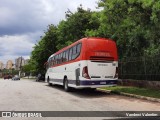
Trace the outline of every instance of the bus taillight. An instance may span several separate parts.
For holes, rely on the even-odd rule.
[[[83,69],[82,74],[83,77],[87,79],[90,79],[88,72],[88,67],[86,65]]]
[[[118,67],[116,67],[116,70],[114,78],[118,78]]]

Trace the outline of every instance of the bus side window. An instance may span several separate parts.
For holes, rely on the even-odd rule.
[[[66,51],[66,55],[65,58],[67,62],[69,59],[69,50]]]
[[[58,55],[56,55],[56,66],[58,63]]]
[[[62,58],[62,62],[65,62],[66,60],[65,56],[66,58],[66,51],[64,51],[63,54]]]
[[[59,53],[57,56],[57,64],[59,64]]]
[[[60,53],[60,65],[62,62],[63,53]]]
[[[78,44],[77,47],[77,53],[80,54],[81,50],[81,44]]]
[[[51,57],[49,60],[49,67],[51,67]]]
[[[73,50],[72,59],[76,59],[80,54],[81,48],[81,44],[79,44],[75,46],[74,45]]]
[[[60,62],[60,54],[58,54],[57,64],[61,63]]]
[[[70,48],[69,51],[69,60],[72,60],[72,48]]]
[[[72,57],[72,59],[75,59],[76,58],[77,48],[75,45],[73,48]]]
[[[57,65],[57,60],[58,62],[57,58],[58,60],[58,55],[56,55],[55,58],[55,65]]]
[[[62,63],[61,62],[61,54],[59,54],[58,57],[58,64]]]
[[[52,57],[52,67],[54,64],[54,57]]]

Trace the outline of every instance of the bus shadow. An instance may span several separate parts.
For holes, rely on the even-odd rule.
[[[59,85],[50,85],[46,84],[48,85],[44,85],[51,88],[56,89],[60,91],[65,92],[63,88],[63,86]]]
[[[68,94],[69,94],[82,98],[93,98],[104,97],[108,96],[113,95],[112,93],[108,93],[97,90],[87,89],[78,89],[70,88],[72,89],[68,92],[65,91],[63,87],[64,86],[58,85],[51,85],[53,86],[46,85],[46,86],[59,90]]]
[[[73,93],[72,90],[70,93],[78,97],[85,98],[98,98],[105,97],[111,95],[111,93],[107,93],[100,91],[96,90],[84,89],[73,89]]]

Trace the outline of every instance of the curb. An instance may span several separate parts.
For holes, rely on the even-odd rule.
[[[132,94],[121,92],[114,91],[101,89],[96,89],[99,91],[107,93],[113,93],[114,94],[126,96],[136,98],[146,100],[154,102],[159,102],[160,104],[160,99],[156,98],[149,97],[138,95]]]

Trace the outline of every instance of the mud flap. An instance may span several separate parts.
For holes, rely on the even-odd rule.
[[[80,77],[80,68],[78,68],[75,70],[76,78],[76,86],[79,86],[80,84],[79,75]]]

